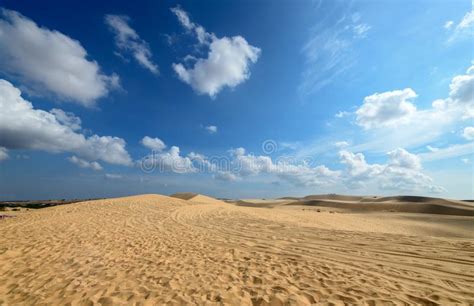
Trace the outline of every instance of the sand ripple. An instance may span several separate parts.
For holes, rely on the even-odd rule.
[[[188,201],[155,195],[132,197],[86,202],[27,212],[0,222],[0,305],[32,304],[113,305],[129,304],[150,305],[167,303],[172,304],[290,305],[331,304],[420,304],[437,305],[474,303],[474,243],[471,239],[413,236],[371,232],[328,230],[308,226],[308,222],[297,223],[297,214],[292,212],[235,206],[217,201]],[[321,218],[321,214],[314,213],[314,218]]]

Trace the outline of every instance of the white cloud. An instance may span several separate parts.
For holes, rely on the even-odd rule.
[[[451,29],[454,24],[455,23],[451,20],[447,21],[446,21],[444,25],[444,28],[447,29]]]
[[[232,157],[230,169],[223,173],[231,174],[239,178],[264,174],[268,175],[272,175],[289,182],[297,186],[326,186],[335,184],[339,176],[339,171],[334,171],[322,165],[312,167],[306,163],[295,164],[292,160],[280,159],[274,163],[269,156],[258,156],[251,154],[246,154],[245,148],[239,148],[230,151]]]
[[[354,153],[347,151],[340,151],[341,162],[347,166],[346,171],[342,174],[345,184],[350,188],[360,188],[365,187],[368,182],[376,183],[380,189],[391,189],[401,191],[427,191],[436,193],[444,191],[444,188],[433,184],[433,180],[428,176],[421,172],[422,169],[419,157],[400,148],[387,153],[389,157],[387,164],[370,164],[366,162],[365,157],[362,153]]]
[[[460,160],[465,164],[470,164],[470,160],[468,158],[464,158]]]
[[[336,116],[334,117],[338,118],[342,118],[347,116],[350,115],[350,112],[344,111],[340,111],[334,115]]]
[[[205,128],[210,134],[214,134],[217,133],[218,129],[217,126],[211,125],[210,126],[206,126]]]
[[[122,179],[123,177],[123,175],[119,174],[112,174],[106,173],[105,175],[104,173],[104,178],[107,179],[112,179],[110,180],[118,179]]]
[[[242,179],[233,173],[224,171],[218,171],[214,176],[215,179],[226,181],[237,181]]]
[[[115,35],[115,42],[117,47],[123,52],[127,52],[131,53],[137,62],[154,74],[159,74],[158,66],[154,64],[151,58],[152,56],[148,43],[139,37],[135,30],[130,27],[129,23],[130,19],[128,16],[118,15],[105,15],[105,21],[110,29]]]
[[[204,28],[191,22],[186,12],[178,7],[172,9],[182,25],[188,30],[193,30],[200,44],[205,45],[209,47],[209,52],[206,58],[200,58],[196,60],[193,66],[187,68],[187,64],[177,63],[173,63],[173,68],[181,80],[189,85],[199,94],[206,94],[213,98],[226,86],[231,88],[235,87],[249,78],[250,74],[249,68],[251,63],[255,63],[259,57],[262,50],[249,44],[242,36],[226,37],[218,38],[212,33],[207,33]]]
[[[433,147],[429,145],[427,145],[426,148],[431,152],[435,152],[439,150],[439,148]]]
[[[431,108],[417,110],[410,100],[416,96],[415,91],[408,89],[388,92],[380,94],[375,94],[365,98],[364,103],[356,112],[357,116],[356,123],[371,131],[367,135],[370,139],[365,143],[351,147],[356,151],[374,151],[381,152],[390,150],[397,147],[411,148],[432,143],[442,136],[458,128],[462,121],[474,117],[474,67],[470,67],[465,74],[455,76],[450,83],[450,91],[447,98],[434,100]]]
[[[88,107],[94,106],[97,99],[107,95],[112,88],[119,86],[119,79],[117,75],[108,76],[102,73],[97,62],[87,59],[88,55],[86,51],[79,42],[59,32],[39,26],[31,20],[14,11],[4,9],[0,9],[0,68],[3,73],[22,82],[33,94],[53,94],[63,99],[75,102]]]
[[[56,117],[56,120],[63,125],[70,127],[73,131],[76,131],[81,129],[81,125],[82,123],[80,118],[69,112],[64,112],[63,110],[54,108],[49,112],[52,114]]]
[[[203,27],[199,25],[192,22],[189,17],[188,13],[182,9],[178,6],[179,7],[171,8],[171,10],[177,17],[180,23],[185,29],[189,31],[193,31],[196,36],[197,39],[200,44],[204,44],[208,43],[217,37],[212,33],[207,33]]]
[[[370,165],[366,162],[365,157],[362,153],[354,153],[344,150],[339,152],[340,160],[341,158],[341,163],[346,165],[346,170],[349,175],[349,177],[355,181],[363,181],[381,173],[383,168],[381,165],[373,164],[375,165]]]
[[[82,168],[87,168],[98,171],[103,169],[101,165],[97,162],[90,162],[86,160],[79,158],[75,156],[71,156],[73,157],[68,158],[69,161],[77,165]]]
[[[155,152],[146,156],[139,161],[143,169],[150,169],[151,171],[166,172],[171,172],[183,174],[188,173],[193,173],[197,172],[197,168],[194,167],[192,159],[189,157],[185,157],[180,155],[180,149],[176,146],[172,146],[168,151],[159,153]]]
[[[450,95],[449,100],[445,103],[452,104],[450,106],[456,106],[462,108],[463,112],[462,119],[474,118],[474,66],[470,66],[467,70],[465,74],[456,76],[453,78],[450,84]]]
[[[6,148],[2,147],[0,147],[0,161],[1,161],[5,160],[9,158],[8,150]]]
[[[214,164],[204,155],[198,153],[192,152],[187,155],[187,156],[192,162],[197,171],[202,172],[206,171],[211,172],[219,171],[218,170],[218,165]]]
[[[339,142],[335,142],[334,145],[339,148],[343,148],[349,146],[349,143],[346,141],[337,141]]]
[[[418,156],[424,161],[433,161],[446,159],[473,154],[474,150],[474,141],[469,143],[461,144],[454,144],[444,148],[438,148],[438,150],[432,152],[422,153]]]
[[[474,140],[474,127],[470,126],[471,127],[465,127],[463,131],[463,137],[468,140]]]
[[[417,155],[409,153],[409,152],[403,149],[398,148],[398,149],[391,151],[387,153],[389,157],[389,164],[392,166],[411,169],[416,170],[421,170],[421,161],[419,157]]]
[[[457,29],[462,30],[470,28],[474,23],[474,11],[471,10],[470,12],[466,13],[462,20],[460,22],[456,27]]]
[[[187,13],[178,6],[179,7],[171,8],[171,10],[177,17],[182,26],[186,28],[187,30],[191,30],[195,28],[196,26],[195,24],[191,22],[189,17]]]
[[[448,43],[451,43],[456,40],[464,38],[471,39],[474,35],[474,11],[471,7],[471,11],[467,12],[455,27],[453,21],[447,21],[445,24],[445,28],[452,32],[448,40]]]
[[[360,23],[362,24],[357,24],[354,26],[353,27],[354,35],[358,38],[362,38],[366,37],[368,32],[371,28],[372,27],[367,24],[366,24]]]
[[[112,164],[131,165],[131,159],[125,148],[125,141],[118,137],[94,135],[87,137],[77,132],[80,128],[79,124],[80,120],[72,114],[57,109],[49,112],[33,108],[32,104],[21,97],[21,91],[5,80],[0,80],[0,146],[10,149],[27,149],[38,150],[56,153],[61,152],[71,152],[89,161],[101,160]]]
[[[356,114],[357,115],[356,122],[360,125],[367,129],[384,127],[396,125],[403,121],[416,112],[416,106],[410,101],[418,96],[416,94],[410,87],[403,90],[398,90],[381,93],[376,93],[365,98],[362,106],[357,109]]]
[[[159,152],[163,151],[166,147],[165,143],[160,139],[158,138],[152,138],[148,136],[146,136],[141,140],[141,144],[151,150],[154,150]]]
[[[239,148],[230,150],[230,159],[227,157],[213,157],[209,158],[201,154],[191,152],[186,156],[182,156],[178,147],[172,146],[168,152],[155,153],[146,156],[140,161],[142,169],[148,172],[158,171],[159,172],[171,172],[183,174],[194,173],[212,173],[215,179],[230,181],[235,181],[243,179],[245,177],[263,175],[271,175],[291,183],[297,186],[327,186],[336,184],[340,172],[331,170],[323,165],[312,167],[306,163],[294,164],[292,160],[280,159],[275,162],[268,156],[258,156],[251,154],[246,154],[245,148]]]

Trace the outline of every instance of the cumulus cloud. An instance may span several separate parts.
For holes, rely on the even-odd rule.
[[[293,160],[281,159],[275,162],[268,156],[261,156],[250,154],[246,154],[245,148],[238,148],[230,151],[232,158],[229,169],[218,173],[215,178],[220,179],[233,178],[229,180],[234,180],[245,177],[260,175],[273,175],[296,186],[326,186],[335,184],[340,174],[339,171],[335,171],[331,170],[324,165],[312,166],[304,162],[297,164]]]
[[[75,156],[68,158],[68,160],[73,163],[82,168],[87,168],[98,171],[103,169],[101,165],[97,162],[90,162],[86,160],[79,158]]]
[[[218,172],[214,174],[214,178],[218,180],[229,181],[237,181],[242,179],[235,174],[227,171],[218,171]]]
[[[154,152],[146,156],[139,161],[141,164],[142,169],[150,171],[167,172],[171,172],[183,174],[188,173],[193,173],[197,172],[197,168],[193,166],[193,162],[190,157],[186,156],[181,156],[179,147],[173,145],[168,151],[158,152]]]
[[[171,10],[178,18],[183,27],[189,31],[192,31],[201,45],[206,45],[209,49],[207,58],[197,58],[192,65],[186,63],[174,63],[173,68],[181,80],[189,85],[199,94],[206,94],[214,98],[225,86],[233,88],[245,81],[250,77],[250,64],[256,63],[261,53],[260,49],[249,44],[242,36],[227,37],[217,38],[215,34],[206,32],[204,28],[190,21],[188,14],[180,8],[176,7]]]
[[[210,126],[206,126],[205,128],[208,133],[213,134],[217,133],[218,129],[217,126],[211,125]]]
[[[21,91],[5,80],[0,79],[0,146],[10,149],[27,149],[38,150],[56,153],[63,152],[71,152],[88,161],[101,160],[108,163],[124,165],[131,165],[131,159],[125,148],[125,141],[119,137],[93,135],[89,137],[77,132],[80,128],[80,119],[71,114],[58,109],[48,112],[34,108],[32,104],[22,98]]]
[[[416,94],[410,87],[403,90],[398,90],[381,93],[376,93],[365,98],[361,107],[356,110],[356,123],[367,129],[380,127],[384,127],[397,124],[411,115],[416,112],[416,106],[410,101],[418,96]]]
[[[0,68],[3,74],[20,81],[33,93],[43,95],[52,94],[60,98],[89,107],[94,106],[97,99],[107,95],[111,89],[119,86],[119,78],[115,75],[108,76],[102,73],[97,62],[88,59],[88,54],[79,42],[57,31],[48,29],[44,27],[40,27],[33,21],[15,11],[0,9]]]
[[[154,74],[159,74],[158,66],[154,64],[151,58],[152,56],[148,43],[139,37],[139,36],[134,29],[130,27],[129,23],[130,19],[128,16],[118,15],[105,15],[105,22],[109,27],[111,31],[115,34],[115,42],[118,49],[122,52],[127,53],[131,53],[137,62],[142,66]]]
[[[0,161],[1,161],[5,160],[9,158],[8,150],[6,148],[2,147],[0,147]]]
[[[466,73],[461,75],[455,76],[452,80],[450,84],[450,94],[449,99],[444,103],[449,107],[453,107],[453,106],[462,108],[463,112],[462,119],[474,118],[474,66],[472,66],[467,69]]]
[[[170,172],[182,174],[195,173],[215,173],[219,170],[217,165],[213,164],[206,156],[195,152],[191,152],[185,156],[181,155],[180,147],[175,146],[171,146],[169,150],[165,151],[166,144],[158,138],[152,138],[145,136],[142,140],[142,144],[154,151],[152,153],[147,155],[137,162],[140,167],[146,172]]]
[[[163,151],[166,147],[165,143],[160,139],[158,138],[152,138],[148,136],[146,136],[141,140],[141,144],[151,150],[159,151],[159,152]]]
[[[417,155],[409,153],[409,152],[403,149],[398,148],[398,149],[391,151],[387,153],[389,157],[389,165],[398,167],[416,170],[421,170],[421,161],[419,157]]]
[[[381,173],[383,169],[381,165],[376,164],[370,165],[366,162],[365,157],[362,153],[354,153],[344,150],[339,152],[341,163],[346,165],[346,172],[351,179],[351,185],[353,184],[352,181],[357,182],[361,182]]]
[[[74,131],[80,130],[81,128],[81,123],[82,125],[81,119],[70,112],[64,112],[63,110],[54,108],[49,112],[55,116],[57,121],[63,125],[67,126],[73,130]]]
[[[371,138],[368,142],[352,147],[356,151],[387,151],[397,147],[409,148],[432,143],[441,136],[459,127],[463,121],[474,117],[474,66],[470,66],[465,73],[453,77],[449,86],[449,94],[446,98],[433,101],[431,108],[418,110],[411,101],[418,95],[411,89],[399,90],[382,93],[376,93],[365,98],[363,103],[356,111],[356,123],[371,133],[367,135]]]
[[[463,137],[468,140],[474,140],[474,127],[470,126],[471,127],[465,127],[463,131]]]
[[[433,180],[422,172],[421,162],[419,157],[400,148],[387,153],[389,158],[387,164],[368,164],[363,153],[354,153],[347,151],[342,151],[339,153],[342,163],[346,165],[346,169],[342,175],[345,184],[350,188],[360,188],[364,187],[370,182],[378,184],[378,188],[402,191],[425,191],[437,193],[444,191],[444,188],[433,184]]]

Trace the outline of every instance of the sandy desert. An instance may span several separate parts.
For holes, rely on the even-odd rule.
[[[355,197],[331,195],[271,200],[251,199],[235,201],[223,201],[202,195],[183,193],[171,197],[152,194],[82,202],[39,209],[1,212],[16,217],[0,219],[0,305],[66,304],[71,305],[153,305],[161,304],[238,305],[338,305],[346,304],[385,305],[421,304],[425,305],[474,304],[474,204],[464,201],[410,197]]]

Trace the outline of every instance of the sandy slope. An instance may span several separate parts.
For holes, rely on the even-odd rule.
[[[236,206],[203,196],[186,200],[156,195],[145,195],[86,202],[25,212],[0,222],[0,304],[91,304],[114,305],[138,303],[143,304],[194,304],[273,305],[293,304],[298,305],[341,303],[378,304],[388,303],[433,304],[474,304],[474,242],[472,238],[447,237],[435,232],[409,231],[401,235],[392,225],[398,222],[408,222],[404,214],[382,215],[362,221],[365,215],[319,212],[309,206],[279,206],[269,209]],[[383,217],[395,216],[394,220],[385,224]],[[418,221],[414,218],[411,222],[412,226]],[[427,214],[410,214],[416,217]]]

